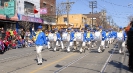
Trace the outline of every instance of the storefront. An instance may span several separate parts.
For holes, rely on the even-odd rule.
[[[50,22],[44,21],[43,24],[43,28],[44,26],[45,30],[52,30],[53,28],[51,27],[57,24],[54,22]]]
[[[19,23],[27,22],[28,22],[28,24],[32,25],[30,27],[34,26],[34,29],[37,30],[37,28],[40,24],[41,26],[43,22],[43,20],[39,18],[31,17],[19,14],[18,13],[19,22],[17,25],[16,29],[22,28],[21,27]]]
[[[16,25],[17,21],[18,23],[18,18],[16,14],[14,14],[16,15],[10,18],[8,18],[4,15],[0,15],[0,28],[4,28],[5,30],[10,29],[15,29]]]

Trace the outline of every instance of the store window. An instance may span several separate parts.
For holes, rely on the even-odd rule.
[[[34,6],[35,5],[29,2],[25,1],[24,4],[25,13],[29,12],[27,13],[33,13]]]
[[[67,22],[67,18],[65,16],[64,18],[64,22]]]
[[[6,2],[9,2],[11,0],[0,0],[0,6],[4,6],[5,1]]]
[[[53,11],[53,6],[51,6],[51,11]]]
[[[43,3],[43,7],[46,7],[48,5],[45,3]]]

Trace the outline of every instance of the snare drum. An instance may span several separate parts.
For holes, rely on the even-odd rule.
[[[77,42],[83,41],[83,33],[79,32],[78,34],[77,32],[75,38]]]
[[[55,33],[50,33],[48,36],[49,41],[56,41],[57,39],[57,37]]]
[[[63,33],[62,36],[62,40],[65,41],[70,41],[70,34],[68,33]]]

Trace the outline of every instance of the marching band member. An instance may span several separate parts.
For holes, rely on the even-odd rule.
[[[96,42],[95,44],[96,41],[94,39],[95,34],[95,30],[93,28],[91,31],[93,37],[91,41],[91,43],[92,47],[91,45],[92,48],[96,46]]]
[[[47,46],[48,49],[50,49],[50,41],[49,43],[48,35],[50,31],[45,30],[47,31],[45,31],[46,36],[46,40],[48,45]]]
[[[79,44],[80,46],[80,51],[79,49],[80,53],[85,52],[86,44],[86,40],[87,34],[85,30],[84,29],[83,27],[81,30],[81,36],[82,36],[81,40]]]
[[[32,38],[34,39],[36,46],[37,58],[38,62],[37,60],[38,64],[38,65],[42,65],[42,57],[41,52],[43,48],[44,45],[48,45],[47,44],[45,33],[42,32],[42,26],[38,26],[38,30],[35,37]]]
[[[126,36],[121,26],[120,29],[117,33],[117,40],[119,51],[119,53],[123,53],[124,51],[123,46],[122,48],[124,40],[126,37]]]
[[[105,50],[105,46],[106,34],[105,30],[103,30],[101,31],[102,37],[101,45],[103,49],[102,51],[103,51]]]
[[[47,41],[48,45],[48,49],[52,48],[51,47],[51,43],[52,44],[49,40],[49,34],[52,34],[52,30],[50,31],[49,31],[47,40],[48,42]]]
[[[106,32],[106,37],[105,44],[105,48],[109,48],[109,33],[107,29]]]
[[[91,48],[91,41],[93,38],[93,36],[91,32],[89,31],[92,29],[88,28],[87,32],[87,36],[86,37],[88,50]]]
[[[105,41],[104,43],[105,38],[105,34],[106,36],[105,32],[102,31],[102,27],[100,26],[98,30],[98,31],[95,32],[95,38],[97,41],[98,51],[99,53],[104,51],[104,45]]]
[[[60,43],[61,39],[60,33],[59,33],[57,28],[55,28],[55,32],[57,39],[55,43],[54,51],[58,50],[57,49],[57,46],[59,46],[59,41]]]
[[[96,42],[96,44],[98,48],[98,52],[101,52],[100,48],[101,44],[102,37],[101,32],[101,31],[98,27],[97,30],[95,32],[94,39]]]
[[[70,38],[69,45],[67,47],[67,51],[69,54],[70,50],[70,49],[73,45],[74,36],[74,32],[71,32],[71,28],[68,28],[68,33],[70,34]]]
[[[112,44],[112,37],[113,39],[112,29],[110,29],[109,36],[109,44]]]
[[[75,31],[73,44],[74,48],[74,51],[77,50],[77,44],[78,44],[76,40],[77,32],[78,34],[78,29],[73,30]]]

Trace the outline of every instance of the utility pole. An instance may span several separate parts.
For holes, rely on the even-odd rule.
[[[114,23],[113,18],[111,22],[112,24],[112,28],[114,28]]]
[[[94,8],[97,8],[97,1],[90,1],[89,3],[89,7],[92,8],[92,23],[91,27],[93,27],[93,12]]]
[[[106,27],[105,21],[106,17],[106,10],[102,10],[102,25],[105,30]]]
[[[74,4],[76,2],[69,2],[69,0],[66,1],[68,2],[62,3],[60,4],[66,5],[67,15],[67,25],[69,25],[69,14],[71,6],[71,4]]]

